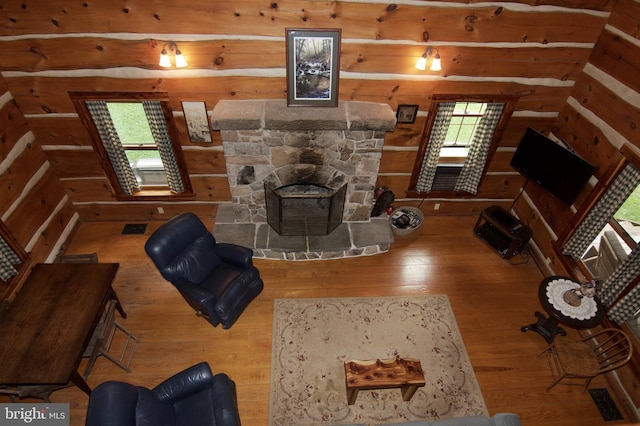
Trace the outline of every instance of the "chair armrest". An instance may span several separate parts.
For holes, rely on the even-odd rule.
[[[201,303],[207,303],[210,299],[214,299],[215,297],[210,291],[200,288],[197,284],[187,280],[183,279],[179,279],[172,282],[177,289],[187,298]]]
[[[213,375],[209,366],[206,362],[202,362],[186,369],[169,378],[151,390],[162,402],[171,403],[184,399],[194,394],[209,388],[213,385]]]
[[[240,419],[237,404],[236,387],[234,382],[224,373],[220,373],[214,376],[214,383],[212,391],[214,414],[216,422],[216,426],[240,426]]]
[[[253,250],[247,247],[226,243],[218,243],[216,253],[222,260],[233,265],[247,268],[252,266]]]
[[[133,385],[121,382],[109,381],[101,384],[94,389],[91,394],[89,400],[86,418],[86,425],[95,426],[136,426],[136,414],[138,399],[138,388]]]

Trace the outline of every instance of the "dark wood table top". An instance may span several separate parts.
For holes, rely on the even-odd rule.
[[[56,263],[52,264],[37,264],[8,308],[0,314],[0,383],[11,385],[36,384],[67,384],[79,365],[85,345],[102,314],[102,310],[113,291],[111,286],[120,264],[115,263],[97,263],[91,264]]]
[[[563,276],[551,276],[542,280],[539,287],[539,298],[542,305],[546,312],[561,323],[576,329],[586,329],[595,327],[603,321],[605,313],[604,307],[596,295],[594,299],[596,303],[597,309],[595,316],[585,320],[570,317],[565,315],[551,304],[547,296],[546,292],[548,285],[553,285],[554,281],[563,280],[574,281],[577,285],[581,284],[569,277]]]

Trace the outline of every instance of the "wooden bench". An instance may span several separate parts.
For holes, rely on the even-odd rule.
[[[400,388],[402,396],[404,401],[409,401],[419,387],[425,386],[425,381],[424,374],[419,360],[415,359],[395,357],[390,359],[362,360],[351,360],[345,361],[345,366],[346,384],[348,405],[353,405],[360,390],[366,390],[392,388]]]

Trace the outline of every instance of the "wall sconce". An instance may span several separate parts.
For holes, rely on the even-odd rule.
[[[160,57],[159,65],[163,67],[171,67],[172,65],[169,52],[173,53],[175,58],[175,66],[178,68],[186,67],[188,64],[181,52],[178,48],[177,44],[173,42],[169,42],[164,44]],[[169,51],[168,53],[167,48]]]
[[[416,68],[423,71],[426,70],[426,66],[429,59],[433,56],[431,64],[429,68],[430,71],[438,71],[442,70],[441,59],[439,53],[437,49],[435,49],[435,56],[433,47],[429,46],[418,60],[415,65]]]

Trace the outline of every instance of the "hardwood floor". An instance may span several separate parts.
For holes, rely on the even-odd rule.
[[[240,415],[244,425],[267,425],[271,353],[272,307],[274,299],[286,298],[448,294],[490,414],[509,411],[519,414],[524,425],[599,425],[604,422],[589,394],[574,386],[558,386],[549,393],[544,389],[552,381],[546,359],[535,356],[547,346],[541,336],[531,332],[521,333],[520,326],[534,322],[534,311],[541,309],[537,299],[537,287],[543,276],[532,259],[528,263],[514,265],[502,259],[471,233],[476,217],[450,217],[426,217],[423,227],[409,236],[397,237],[389,253],[375,256],[323,261],[291,262],[255,259],[265,284],[264,292],[254,301],[231,329],[214,328],[196,315],[171,285],[163,280],[144,253],[143,246],[147,237],[161,222],[151,222],[145,235],[121,235],[124,222],[84,223],[67,250],[67,254],[97,252],[101,262],[119,262],[121,266],[114,286],[129,316],[121,323],[141,339],[131,364],[132,372],[128,374],[104,358],[99,358],[89,378],[89,384],[93,387],[106,380],[120,380],[151,387],[170,375],[197,362],[207,361],[215,372],[226,372],[237,384]],[[83,425],[88,397],[75,387],[53,393],[51,401],[71,403],[71,426]],[[608,387],[604,379],[600,377],[592,382],[591,388]],[[576,331],[568,330],[568,337],[577,337]]]

